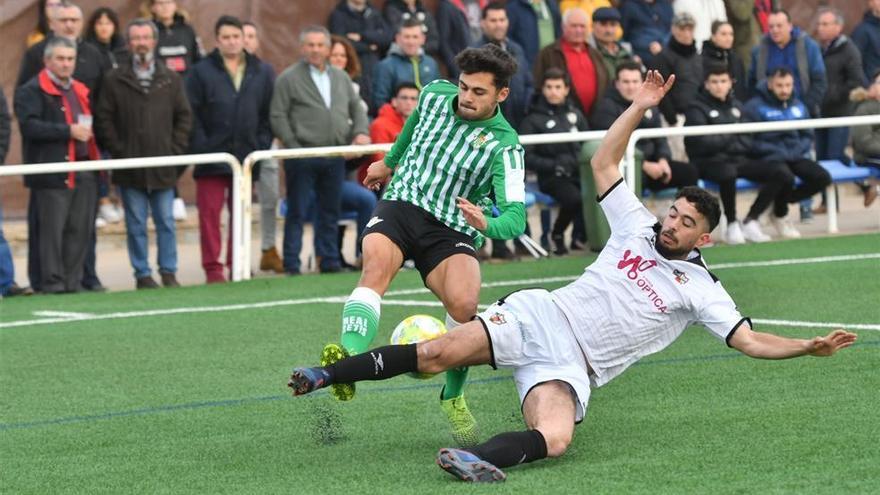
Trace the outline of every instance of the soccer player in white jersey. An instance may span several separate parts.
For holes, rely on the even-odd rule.
[[[499,107],[509,94],[509,82],[517,67],[516,62],[507,52],[495,45],[463,50],[455,59],[461,74],[457,86],[449,81],[435,81],[423,87],[417,105],[388,154],[370,166],[364,184],[375,189],[394,173],[390,183],[362,234],[363,270],[359,283],[343,306],[341,344],[328,344],[322,352],[321,365],[329,365],[349,355],[359,354],[368,349],[378,331],[382,297],[406,259],[413,259],[425,285],[442,301],[447,313],[446,324],[449,329],[476,316],[481,276],[476,254],[485,236],[495,239],[513,239],[525,230],[523,151],[515,131],[504,118]],[[477,443],[476,425],[463,397],[467,367],[447,371],[446,383],[441,393],[441,406],[451,422],[453,437],[461,446]],[[355,391],[353,383],[338,383],[331,388],[332,395],[340,400],[351,400]],[[483,207],[490,192],[494,192],[495,204],[501,212],[495,219],[483,214]]]
[[[575,282],[552,292],[533,289],[515,292],[491,306],[476,319],[435,340],[406,346],[384,346],[325,367],[295,369],[289,383],[296,396],[335,383],[384,379],[410,371],[434,373],[457,366],[484,364],[512,368],[528,430],[504,433],[467,450],[441,448],[436,461],[444,470],[465,481],[499,481],[506,478],[502,468],[563,454],[571,441],[575,425],[585,415],[591,387],[605,384],[643,356],[659,351],[671,343],[692,323],[702,324],[710,333],[728,345],[754,358],[781,359],[805,355],[829,356],[855,342],[856,335],[840,329],[805,341],[754,331],[748,318],[741,316],[730,296],[703,263],[699,250],[720,218],[719,201],[702,189],[690,186],[679,193],[662,224],[642,205],[621,178],[618,166],[629,138],[647,109],[655,107],[673,84],[674,75],[665,84],[658,71],[650,71],[632,105],[615,121],[591,162],[600,202],[611,226],[612,236],[599,256]]]

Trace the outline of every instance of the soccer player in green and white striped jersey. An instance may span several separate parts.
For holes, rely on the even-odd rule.
[[[343,311],[341,345],[329,344],[322,353],[322,363],[326,366],[348,355],[359,354],[368,349],[378,330],[381,299],[406,258],[414,261],[426,285],[442,302],[447,312],[446,322],[449,330],[476,315],[481,278],[476,252],[486,238],[513,239],[525,229],[523,149],[515,131],[501,114],[499,106],[509,95],[509,80],[516,70],[516,61],[501,48],[491,44],[480,48],[468,48],[455,58],[461,73],[458,85],[445,81],[436,81],[424,87],[417,106],[388,154],[370,166],[364,184],[375,190],[393,173],[390,184],[362,235],[363,269],[361,279],[346,303]],[[467,367],[447,372],[446,384],[441,394],[441,406],[449,417],[455,439],[462,445],[477,443],[476,424],[463,398]],[[334,384],[330,392],[339,400],[349,400],[354,396],[354,384]],[[501,215],[494,218],[483,214],[491,192]]]

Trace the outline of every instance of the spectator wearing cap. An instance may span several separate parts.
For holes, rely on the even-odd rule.
[[[593,33],[593,14],[597,9],[604,8],[608,8],[620,2],[607,0],[560,0],[559,3],[560,12],[564,15],[569,10],[573,8],[579,8],[585,11],[589,17],[588,26],[588,33]],[[622,38],[622,28],[618,26],[617,32],[615,34],[617,39]]]
[[[595,102],[602,98],[605,93],[608,81],[602,56],[597,49],[588,44],[586,30],[587,16],[583,10],[575,8],[568,11],[563,18],[563,37],[553,44],[541,50],[533,70],[534,80],[541,80],[548,69],[558,68],[569,74],[573,90],[570,96],[581,111],[589,118]]]
[[[420,89],[424,85],[440,77],[438,64],[433,57],[424,53],[425,37],[422,24],[417,19],[410,19],[398,26],[394,41],[386,57],[376,65],[372,77],[372,108],[377,110],[390,101],[395,88],[402,82],[412,82]]]
[[[562,34],[561,28],[562,18],[557,0],[508,0],[506,4],[507,13],[510,25],[509,30],[510,38],[522,47],[531,70],[541,50],[553,44]]]
[[[619,11],[612,7],[599,7],[592,12],[592,31],[588,39],[588,43],[599,51],[602,56],[603,63],[606,74],[607,80],[612,80],[615,76],[617,66],[623,62],[636,60],[632,52],[632,48],[629,43],[618,40],[617,33],[620,29],[621,16]]]
[[[703,76],[702,57],[698,54],[694,37],[695,20],[693,16],[685,11],[674,16],[672,28],[672,36],[660,54],[655,58],[654,67],[666,78],[673,74],[676,78],[674,86],[669,93],[661,102],[659,106],[661,113],[668,123],[675,124],[678,120],[678,115],[684,114],[687,108],[702,84]]]
[[[516,128],[527,112],[533,89],[533,79],[522,47],[508,37],[509,27],[509,21],[503,2],[493,1],[486,5],[482,13],[481,27],[483,35],[474,46],[478,47],[489,43],[493,43],[499,46],[511,55],[517,62],[517,71],[511,79],[509,87],[510,91],[509,96],[501,106],[502,113],[511,125]]]
[[[727,21],[727,16],[723,0],[675,0],[673,4],[675,14],[689,13],[695,20],[694,38],[698,46],[702,46],[703,43],[711,37],[711,27],[713,22],[718,21]]]
[[[664,44],[669,40],[673,11],[670,0],[627,0],[620,5],[621,21],[623,32],[623,39],[632,45],[634,53],[646,64],[662,51]]]
[[[798,27],[792,25],[789,14],[785,10],[777,9],[768,16],[768,32],[752,50],[748,78],[749,91],[756,93],[766,86],[768,76],[778,68],[783,67],[790,71],[794,78],[794,96],[803,102],[812,118],[819,117],[821,105],[827,88],[826,72],[820,47],[813,39]]]
[[[860,50],[863,61],[864,72],[866,79],[871,79],[876,71],[880,69],[880,0],[868,0],[868,9],[864,15],[863,21],[857,25],[852,34],[852,40]]]
[[[422,0],[388,0],[383,7],[383,16],[390,29],[395,30],[399,26],[410,19],[414,19],[420,22],[426,38],[424,48],[425,52],[433,56],[439,56],[440,39],[435,17],[423,4]]]

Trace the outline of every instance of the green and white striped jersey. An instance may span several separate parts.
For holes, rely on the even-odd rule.
[[[497,239],[511,239],[522,233],[525,227],[524,152],[518,141],[518,135],[497,109],[491,118],[480,121],[468,121],[456,115],[458,87],[448,81],[439,80],[426,85],[422,90],[417,108],[408,119],[402,131],[384,160],[387,165],[395,170],[383,199],[409,202],[429,212],[450,228],[474,237],[478,244],[482,244],[482,235]],[[463,197],[476,205],[485,206],[490,191],[494,191],[495,203],[501,214],[494,218],[487,214],[487,229],[480,233],[468,224],[456,205],[456,197]]]

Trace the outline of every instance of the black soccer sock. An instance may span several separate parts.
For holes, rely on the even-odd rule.
[[[475,447],[468,450],[482,459],[491,463],[497,467],[502,468],[535,461],[545,458],[547,454],[546,440],[539,430],[528,430],[527,431],[502,433]]]
[[[376,348],[344,359],[324,368],[330,375],[330,383],[350,383],[367,380],[384,380],[404,373],[417,371],[417,356],[416,343],[406,345],[392,345]]]

